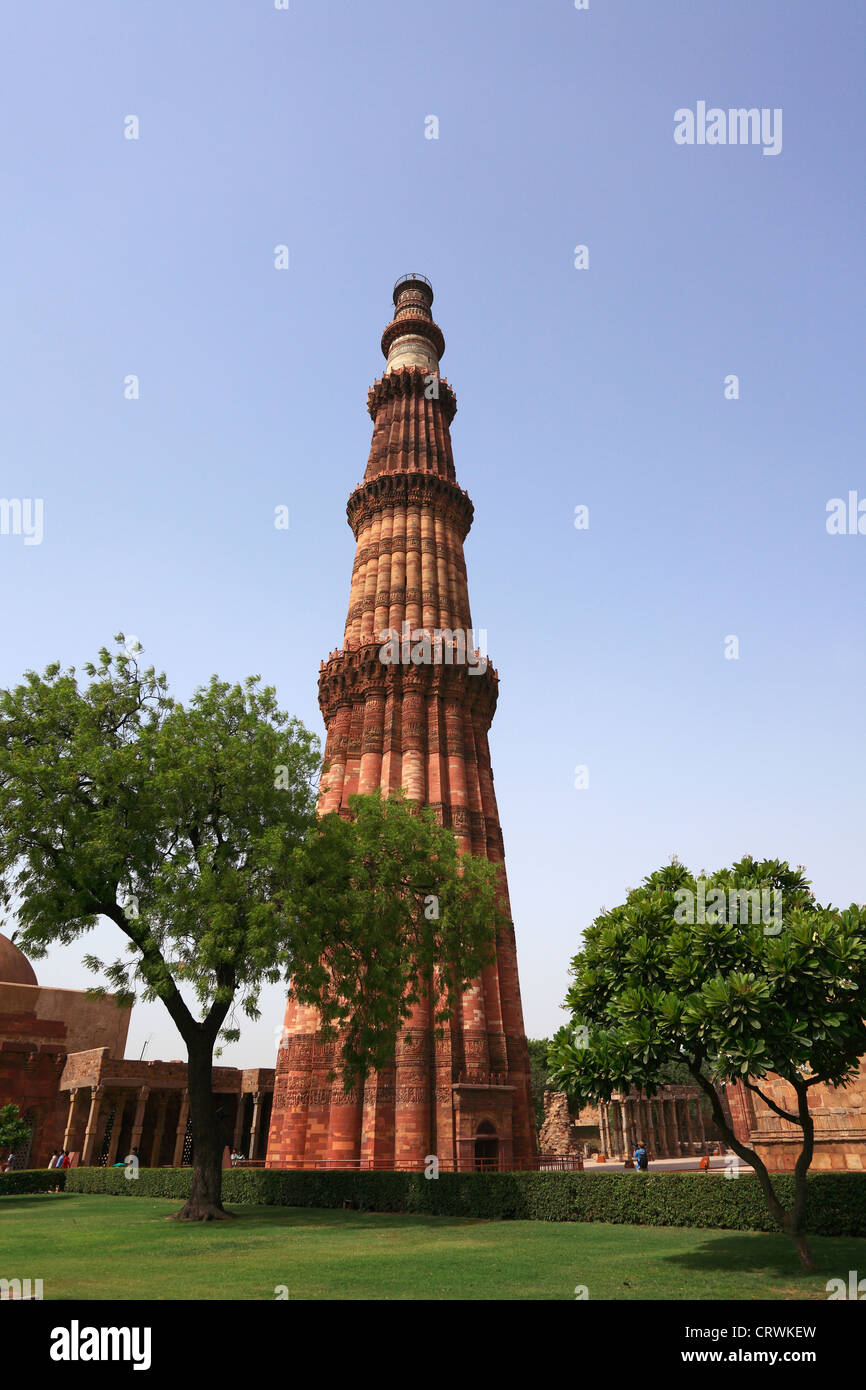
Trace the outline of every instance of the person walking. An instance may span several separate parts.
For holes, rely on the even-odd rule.
[[[648,1156],[647,1151],[641,1140],[638,1140],[633,1154],[636,1170],[643,1172],[648,1171]]]

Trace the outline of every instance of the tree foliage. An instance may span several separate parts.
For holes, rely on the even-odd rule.
[[[106,963],[90,953],[84,961],[124,1003],[138,996],[162,1001],[187,1046],[194,1175],[184,1219],[221,1217],[221,1131],[210,1083],[215,1043],[238,1037],[237,1011],[256,1019],[261,985],[291,978],[298,997],[321,1009],[327,1029],[341,1028],[344,1074],[353,1079],[393,1051],[396,1031],[419,997],[429,995],[441,1026],[457,996],[486,960],[501,914],[495,865],[458,854],[455,836],[405,799],[357,798],[352,822],[335,815],[315,821],[318,740],[277,706],[275,691],[255,677],[234,685],[213,678],[184,705],[169,695],[164,675],[142,668],[118,636],[119,650],[85,666],[87,686],[56,664],[0,695],[0,905],[17,919],[22,949],[36,958],[93,930],[100,918],[110,919],[126,939],[126,954]]]
[[[291,889],[301,940],[296,947],[291,989],[300,1002],[317,1006],[327,1033],[341,1036],[343,1076],[350,1085],[368,1069],[386,1065],[392,1059],[397,1031],[423,997],[431,999],[435,1027],[441,1032],[460,995],[494,957],[495,934],[508,922],[500,901],[498,869],[485,858],[460,854],[454,833],[438,824],[431,808],[412,804],[402,791],[387,799],[376,793],[349,797],[350,819],[333,812],[321,818],[295,853]]]
[[[80,691],[74,674],[53,665],[42,678],[31,672],[23,686],[0,693],[0,900],[7,910],[14,901],[23,950],[38,959],[52,942],[68,943],[93,928],[101,915],[113,920],[129,940],[128,956],[106,964],[91,955],[85,959],[123,1001],[162,998],[176,1022],[194,1020],[174,977],[188,987],[202,1014],[202,1028],[216,1036],[237,992],[248,1015],[256,1018],[258,989],[289,963],[290,922],[281,892],[293,848],[300,844],[313,818],[318,746],[315,737],[277,708],[274,691],[252,676],[241,686],[217,681],[196,691],[186,707],[168,697],[164,674],[140,670],[134,656],[101,650],[98,666],[86,665],[92,684]],[[289,770],[279,790],[275,784],[280,766]]]
[[[539,1132],[544,1122],[544,1092],[551,1088],[548,1081],[548,1055],[552,1040],[546,1039],[527,1039],[530,1064],[530,1086],[537,1131]]]
[[[556,1034],[550,1052],[551,1077],[576,1103],[635,1087],[653,1096],[672,1063],[684,1063],[710,1102],[714,1119],[729,1146],[756,1170],[774,1219],[794,1238],[805,1264],[812,1262],[803,1235],[807,1173],[814,1147],[814,1123],[808,1109],[808,1090],[820,1084],[843,1086],[851,1079],[866,1048],[866,910],[854,905],[842,911],[818,905],[802,872],[781,861],[746,858],[704,880],[705,920],[683,921],[684,889],[699,898],[699,882],[678,862],[650,874],[622,905],[600,915],[586,931],[581,952],[572,961],[573,982],[566,998],[573,1020]],[[796,1163],[796,1197],[792,1210],[783,1211],[761,1158],[733,1135],[714,1085],[740,1081],[802,1132],[802,1147]],[[781,893],[781,922],[731,920],[732,893],[763,891]],[[772,1072],[788,1083],[794,1095],[790,1109],[778,1105],[759,1084]],[[718,890],[715,909],[709,906],[712,890]]]
[[[27,1142],[30,1134],[30,1125],[21,1118],[19,1108],[16,1104],[11,1103],[0,1107],[0,1153],[7,1150],[13,1153]]]

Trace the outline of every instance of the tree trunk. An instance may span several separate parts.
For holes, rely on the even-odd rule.
[[[795,1202],[791,1212],[786,1212],[779,1201],[767,1168],[755,1151],[740,1143],[726,1120],[715,1087],[702,1074],[699,1067],[690,1064],[689,1070],[710,1101],[715,1122],[730,1148],[754,1170],[761,1187],[768,1210],[780,1229],[791,1238],[804,1271],[815,1272],[817,1267],[804,1232],[807,1194],[807,1174],[813,1151],[814,1128],[806,1100],[806,1091],[797,1087],[800,1110],[801,1125],[804,1131],[804,1144],[795,1167]]]
[[[188,1085],[193,1146],[193,1172],[190,1193],[186,1204],[172,1219],[188,1221],[231,1220],[232,1215],[224,1210],[221,1200],[222,1166],[224,1139],[212,1090],[212,1046],[207,1039],[197,1038],[188,1042]]]
[[[798,1112],[803,1133],[803,1146],[795,1166],[795,1198],[789,1233],[793,1240],[803,1269],[814,1273],[818,1268],[805,1236],[805,1225],[808,1195],[807,1176],[814,1150],[814,1122],[808,1107],[808,1089],[806,1084],[793,1082],[798,1100]]]
[[[804,1231],[797,1231],[789,1230],[788,1233],[793,1241],[802,1267],[804,1271],[812,1273],[817,1271],[818,1266],[813,1256]]]

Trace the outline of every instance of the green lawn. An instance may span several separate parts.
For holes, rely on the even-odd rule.
[[[866,1241],[816,1237],[813,1247],[821,1265],[820,1275],[800,1275],[794,1251],[782,1235],[579,1223],[503,1222],[276,1207],[236,1207],[232,1224],[180,1225],[165,1218],[179,1207],[178,1200],[48,1194],[0,1198],[0,1277],[43,1278],[45,1299],[273,1299],[277,1285],[286,1285],[290,1299],[498,1299],[574,1299],[576,1285],[587,1286],[590,1299],[827,1299],[826,1280],[866,1266]]]

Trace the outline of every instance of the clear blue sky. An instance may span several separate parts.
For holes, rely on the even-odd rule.
[[[459,409],[452,431],[458,477],[476,504],[466,551],[473,612],[502,680],[491,740],[517,933],[527,1031],[536,1037],[558,1027],[569,962],[585,924],[674,852],[695,869],[717,867],[748,851],[805,863],[823,902],[864,899],[864,536],[828,536],[826,501],[866,487],[864,459],[864,10],[860,2],[595,0],[581,13],[570,0],[296,1],[283,13],[270,0],[33,4],[7,8],[2,43],[2,496],[44,498],[43,544],[0,535],[3,612],[0,684],[56,659],[78,666],[119,630],[135,634],[181,698],[211,675],[263,674],[288,709],[318,731],[317,664],[342,638],[354,546],[344,502],[364,470],[371,431],[365,392],[384,366],[378,346],[396,276],[417,269],[431,278]],[[697,106],[783,108],[783,151],[674,144],[674,111]],[[283,995],[274,989],[226,1063],[272,1066]],[[129,1055],[182,1057],[182,1043],[159,1005],[135,1010]],[[83,949],[111,952],[113,927],[36,965],[42,982],[84,988]],[[290,270],[272,268],[276,244],[289,245]],[[590,530],[574,530],[575,505],[590,506]],[[739,375],[740,400],[724,400],[724,377]],[[290,506],[290,531],[272,527],[279,503]],[[589,245],[590,269],[573,268],[576,244]],[[124,377],[135,373],[141,399],[124,400]],[[140,140],[124,139],[124,117],[139,117]],[[575,765],[589,766],[589,789],[573,788]],[[725,636],[739,637],[740,660],[724,659]],[[426,116],[439,117],[439,140],[424,139]]]

